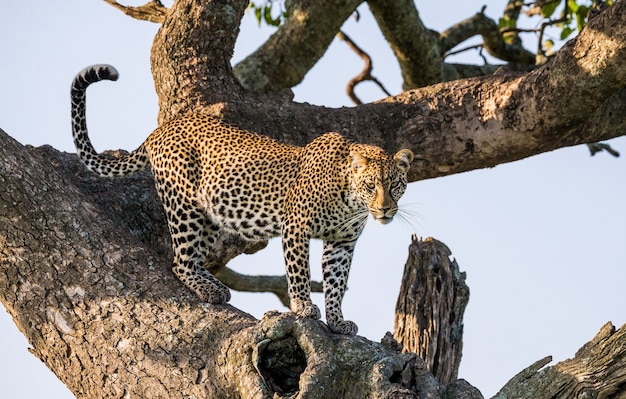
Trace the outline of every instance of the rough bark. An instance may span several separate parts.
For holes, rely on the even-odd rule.
[[[399,63],[404,81],[403,86],[404,90],[431,85],[442,81],[443,61],[443,53],[440,48],[438,34],[426,28],[420,18],[414,1],[408,0],[390,2],[383,0],[368,0],[368,5],[378,24],[394,53]]]
[[[425,361],[428,368],[442,385],[448,385],[457,379],[462,353],[463,317],[469,298],[469,289],[465,283],[465,273],[461,273],[455,260],[451,259],[451,253],[445,244],[431,238],[423,240],[413,237],[413,241],[409,249],[409,258],[406,263],[396,306],[396,312],[394,320],[394,337],[402,346],[404,351],[413,352]]]

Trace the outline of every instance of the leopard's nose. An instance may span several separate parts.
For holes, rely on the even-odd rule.
[[[392,216],[396,213],[394,211],[394,207],[390,206],[383,206],[378,208],[379,212],[383,214],[385,216]]]
[[[378,209],[382,214],[386,215],[391,208],[390,206],[385,206],[387,207],[379,207]]]

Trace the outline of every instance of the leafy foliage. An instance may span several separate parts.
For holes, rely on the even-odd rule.
[[[571,36],[573,33],[578,32],[583,29],[587,22],[590,10],[594,7],[599,7],[602,5],[611,6],[614,0],[608,0],[605,2],[588,1],[584,0],[557,0],[544,2],[541,6],[541,14],[544,19],[554,22],[554,26],[560,29],[560,40],[564,40]],[[553,17],[558,8],[561,10],[559,18],[554,19]]]
[[[264,0],[257,3],[258,2],[251,1],[248,8],[253,11],[259,25],[259,26],[263,23],[269,26],[276,27],[280,26],[289,16],[288,12],[284,9],[283,2],[279,0]]]

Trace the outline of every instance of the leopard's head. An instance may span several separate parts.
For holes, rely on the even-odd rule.
[[[407,173],[414,156],[411,150],[403,149],[392,156],[375,147],[363,146],[350,152],[348,159],[351,170],[351,184],[355,194],[366,206],[371,214],[378,223],[385,224],[391,222],[398,209],[398,201],[406,190],[407,184]]]

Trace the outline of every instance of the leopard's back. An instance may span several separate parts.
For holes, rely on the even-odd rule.
[[[249,239],[263,239],[280,235],[281,221],[288,190],[298,175],[302,148],[282,144],[272,139],[237,128],[214,117],[195,114],[178,118],[158,128],[144,143],[161,196],[166,208],[181,206],[181,195],[203,209],[213,222],[230,231],[235,232]]]

